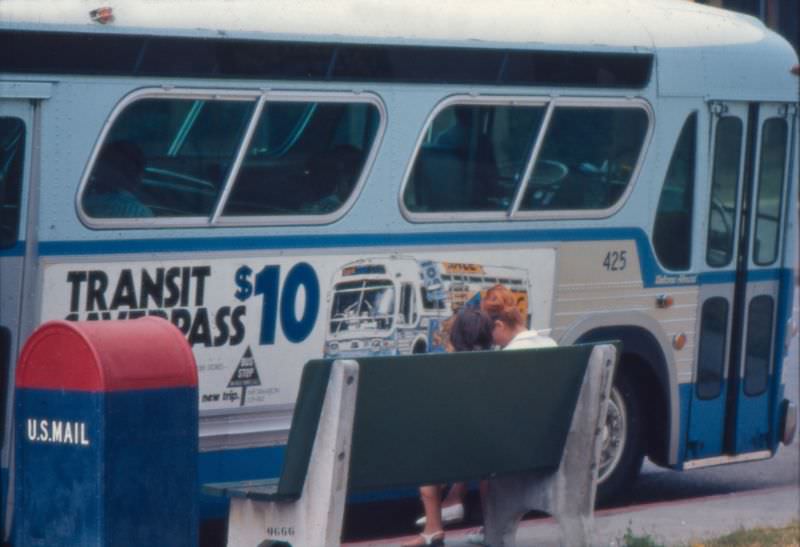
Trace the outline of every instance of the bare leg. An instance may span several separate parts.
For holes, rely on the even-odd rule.
[[[441,515],[441,487],[438,485],[428,485],[420,488],[420,493],[424,508],[426,519],[426,523],[422,533],[431,534],[443,530]]]
[[[420,495],[423,503],[426,521],[422,534],[431,537],[431,536],[443,538],[443,526],[441,516],[441,486],[437,485],[429,485],[420,487]],[[406,544],[402,547],[409,547],[419,545],[425,545],[425,539],[421,534],[414,542]]]

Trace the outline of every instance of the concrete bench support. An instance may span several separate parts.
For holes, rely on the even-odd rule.
[[[358,364],[354,361],[339,360],[333,363],[302,493],[298,499],[260,499],[257,493],[250,493],[246,496],[236,496],[232,491],[228,528],[228,547],[266,547],[274,543],[287,543],[294,546],[331,546],[340,544],[346,498],[354,413],[358,382]]]
[[[513,547],[519,522],[526,511],[537,510],[547,512],[556,518],[562,532],[562,544],[569,547],[578,547],[590,545],[599,457],[616,360],[616,347],[604,344],[593,349],[571,424],[561,464],[554,473],[535,472],[494,478],[489,481],[489,491],[484,510],[486,542],[493,547]]]

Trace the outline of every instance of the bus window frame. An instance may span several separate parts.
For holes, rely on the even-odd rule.
[[[763,102],[759,105],[776,108],[777,112],[772,113],[768,112],[758,120],[757,163],[754,169],[754,181],[757,186],[754,191],[752,202],[753,215],[750,228],[752,236],[748,244],[747,255],[748,264],[752,268],[770,269],[781,263],[783,259],[785,244],[785,234],[787,215],[793,214],[788,208],[788,189],[791,179],[792,136],[794,125],[788,111],[788,105],[783,103]],[[756,247],[760,198],[762,187],[762,175],[761,170],[764,157],[764,131],[766,124],[771,120],[780,120],[785,124],[786,128],[785,148],[782,166],[781,187],[778,197],[779,201],[777,229],[774,254],[770,262],[762,263],[757,260]]]
[[[544,96],[496,95],[472,95],[458,94],[447,97],[438,103],[427,117],[416,142],[414,152],[406,167],[398,196],[398,203],[402,216],[408,221],[414,223],[425,223],[487,221],[575,220],[607,218],[614,215],[625,205],[636,184],[652,141],[655,125],[655,114],[650,102],[641,97],[566,97],[551,95]],[[423,143],[428,136],[434,120],[445,109],[455,105],[545,107],[545,113],[540,127],[526,161],[523,180],[515,192],[509,209],[490,211],[462,211],[420,212],[410,211],[405,205],[404,196]],[[604,209],[570,209],[534,211],[521,209],[520,204],[525,194],[554,111],[560,107],[639,108],[645,112],[648,123],[637,162],[626,189],[612,206]]]
[[[80,180],[74,204],[79,219],[86,227],[97,230],[116,229],[143,229],[168,228],[281,226],[290,225],[319,225],[330,224],[340,219],[350,210],[362,191],[382,143],[387,123],[387,110],[381,98],[376,93],[360,91],[337,91],[244,89],[148,87],[136,90],[123,97],[111,111],[98,136]],[[234,154],[230,170],[223,184],[211,213],[205,216],[117,218],[98,218],[88,215],[81,204],[93,169],[106,138],[120,115],[131,105],[140,100],[165,99],[254,102],[253,112]],[[337,210],[324,214],[223,216],[223,211],[234,184],[263,111],[272,102],[316,102],[350,104],[363,103],[375,106],[379,117],[378,125],[360,174],[349,197]]]
[[[705,247],[705,267],[717,270],[730,267],[737,252],[737,243],[739,236],[739,232],[742,228],[738,220],[743,191],[745,172],[747,129],[747,119],[737,112],[729,112],[725,106],[725,110],[718,115],[712,115],[711,119],[712,129],[709,142],[711,146],[709,153],[710,162],[707,173],[708,187],[708,203],[706,220]],[[717,154],[719,129],[720,123],[727,118],[737,119],[741,125],[740,143],[736,184],[734,195],[734,208],[730,255],[726,263],[718,265],[710,264],[709,257],[711,227],[711,213],[713,206],[716,170],[718,166]]]

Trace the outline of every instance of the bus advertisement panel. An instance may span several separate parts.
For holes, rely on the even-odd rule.
[[[454,251],[449,253],[428,251],[363,259],[355,255],[251,257],[140,261],[64,262],[45,264],[44,271],[42,319],[91,320],[133,319],[151,314],[171,320],[186,336],[196,355],[200,378],[200,407],[201,411],[293,404],[303,364],[312,358],[377,354],[396,354],[443,350],[442,325],[454,312],[494,284],[504,284],[517,294],[521,308],[535,329],[550,329],[556,254],[553,248]]]

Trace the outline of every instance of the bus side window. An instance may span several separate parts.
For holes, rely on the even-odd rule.
[[[366,102],[294,102],[275,101],[267,103],[255,129],[255,136],[238,174],[222,216],[285,215],[323,215],[340,209],[351,197],[361,177],[378,130],[379,114],[376,105]]]
[[[686,270],[690,268],[694,185],[696,154],[697,113],[692,113],[687,119],[680,134],[669,165],[659,200],[654,223],[652,241],[657,256],[663,266],[671,270]]]
[[[10,247],[16,244],[18,238],[20,211],[21,191],[25,142],[25,126],[22,120],[15,118],[0,118],[0,248]]]
[[[621,198],[631,181],[641,153],[648,127],[648,116],[642,108],[602,107],[556,107],[522,202],[522,209],[526,211],[551,210],[585,210],[610,208]]]
[[[493,211],[507,210],[522,179],[529,156],[544,116],[545,106],[521,106],[458,104],[447,107],[437,114],[427,129],[426,136],[418,153],[403,198],[405,206],[412,212]]]
[[[179,217],[208,216],[212,213],[235,157],[254,107],[254,101],[233,101],[170,98],[143,98],[132,103],[116,118],[93,165],[82,200],[85,213],[94,218]],[[137,176],[141,179],[131,184],[131,176]]]

